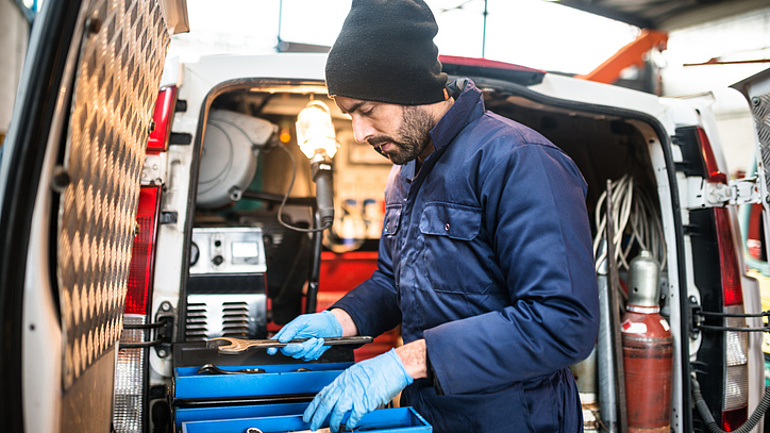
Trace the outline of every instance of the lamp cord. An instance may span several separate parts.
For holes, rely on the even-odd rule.
[[[282,217],[284,208],[295,181],[297,172],[297,164],[295,159],[291,152],[282,145],[277,146],[288,155],[291,161],[292,167],[292,174],[290,182],[279,207],[277,218],[279,223],[283,226],[291,230],[304,233],[314,233],[321,232],[331,227],[333,221],[325,221],[322,227],[311,229],[306,229],[294,226],[283,221]]]

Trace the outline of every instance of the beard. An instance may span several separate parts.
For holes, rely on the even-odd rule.
[[[427,111],[418,106],[403,106],[401,121],[395,137],[385,135],[381,135],[368,140],[369,144],[375,147],[375,149],[389,158],[394,164],[401,165],[405,164],[412,160],[416,159],[429,145],[431,140],[430,132],[437,123],[430,115]],[[392,142],[394,148],[387,151],[379,150],[378,146],[387,142]]]

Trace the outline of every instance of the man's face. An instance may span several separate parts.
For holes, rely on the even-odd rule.
[[[437,122],[422,106],[406,106],[361,100],[337,96],[335,101],[341,111],[351,115],[355,141],[360,142],[365,142],[378,149],[389,158],[393,163],[402,165],[418,157],[424,160],[432,151],[430,132]]]

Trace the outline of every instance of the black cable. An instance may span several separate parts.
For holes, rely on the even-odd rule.
[[[156,339],[151,341],[146,342],[124,343],[119,343],[118,346],[119,349],[126,349],[143,348],[152,347],[163,343],[162,339]]]
[[[770,328],[742,328],[728,327],[705,325],[700,324],[697,328],[704,330],[722,331],[745,332],[770,332]]]
[[[692,393],[696,407],[701,417],[706,424],[706,427],[710,433],[726,433],[718,426],[711,413],[702,395],[698,380],[694,375],[691,377],[692,389]],[[748,433],[756,426],[770,406],[770,393],[767,386],[765,392],[762,398],[752,414],[746,422],[737,429],[731,431],[734,433]]]
[[[142,329],[154,329],[161,328],[165,326],[167,322],[163,321],[161,322],[157,322],[146,324],[124,324],[123,329],[135,330]]]
[[[297,171],[297,166],[296,161],[290,151],[283,146],[279,146],[280,149],[287,153],[291,161],[293,169],[290,183],[279,208],[277,218],[279,223],[283,226],[291,230],[306,233],[314,233],[321,232],[331,227],[333,223],[328,222],[319,228],[311,229],[305,229],[290,225],[282,220],[282,215],[284,207],[295,182]]]
[[[698,311],[694,314],[705,316],[724,317],[751,318],[770,317],[770,311],[765,311],[761,313],[751,314],[753,313],[739,313],[741,314],[733,313],[710,312],[704,311]]]

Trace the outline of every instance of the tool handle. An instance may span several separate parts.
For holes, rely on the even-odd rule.
[[[324,345],[332,346],[355,345],[360,345],[370,343],[374,340],[369,336],[351,336],[349,337],[324,337]],[[260,345],[257,347],[284,347],[290,344],[300,344],[310,339],[308,338],[301,338],[299,339],[293,339],[285,343],[282,343],[276,340],[268,340],[271,342],[264,345]]]
[[[300,338],[296,339],[293,339],[287,342],[282,342],[273,339],[261,340],[243,340],[243,343],[249,348],[281,348],[291,344],[299,344],[311,339],[309,338]],[[352,336],[350,337],[319,337],[324,339],[324,345],[332,346],[353,345],[360,345],[370,343],[374,340],[369,336]]]
[[[351,336],[349,337],[334,337],[324,338],[324,345],[334,346],[341,345],[358,345],[371,343],[373,341],[373,337],[369,336]],[[305,338],[300,340],[291,340],[291,342],[299,341],[298,342],[307,340]]]

